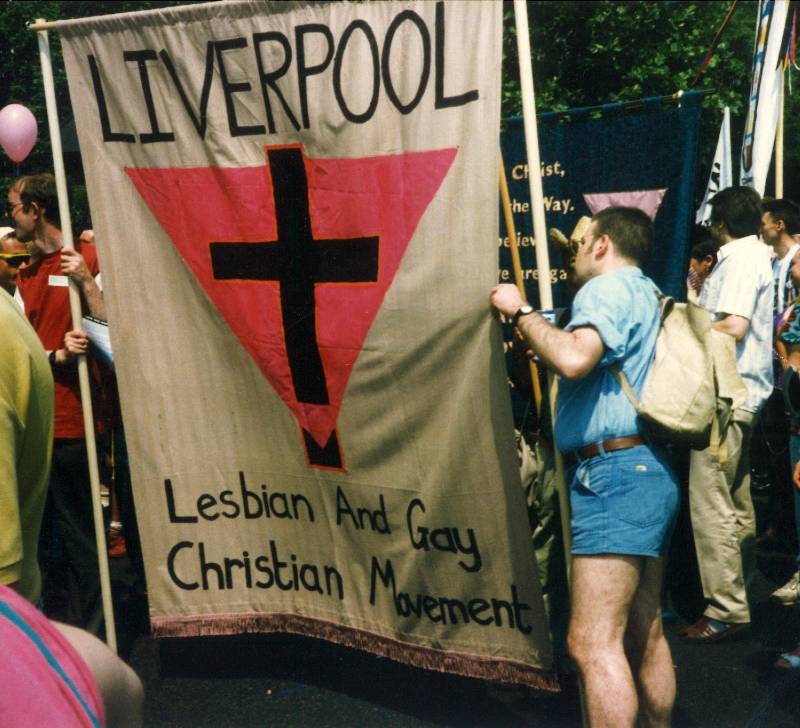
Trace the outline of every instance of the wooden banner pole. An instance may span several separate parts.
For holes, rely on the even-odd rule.
[[[541,309],[552,309],[553,305],[550,277],[550,268],[541,177],[539,173],[540,161],[533,80],[526,0],[514,0],[517,45],[523,108],[523,115],[528,165],[528,172],[538,273],[540,303]],[[564,476],[563,460],[559,450],[554,448],[556,467],[556,481],[559,498],[563,539],[568,585],[571,572],[571,540],[570,507]],[[550,394],[549,401],[554,429],[556,424],[555,409],[557,383],[552,372],[548,372],[548,378]]]
[[[499,183],[506,230],[509,237],[515,283],[522,297],[526,297],[517,238],[503,158],[501,152],[499,160]],[[537,420],[541,415],[542,395],[537,366],[534,361],[529,360],[529,367],[536,410]]]
[[[540,308],[548,310],[553,308],[550,267],[542,184],[540,172],[540,159],[532,68],[532,60],[528,27],[527,8],[525,0],[514,0],[520,81],[522,95],[524,130],[528,167],[528,177],[538,273],[538,284]]]
[[[100,484],[87,357],[81,354],[78,358],[78,373],[83,413],[93,512],[103,610],[107,644],[116,654],[117,645],[102,507],[100,495]],[[39,30],[38,35],[39,52],[44,85],[48,120],[59,206],[63,244],[63,249],[74,249],[73,237],[56,101],[48,34],[47,30]],[[82,329],[82,313],[79,289],[76,283],[69,279],[69,298],[73,329]],[[37,18],[37,24],[45,22]]]
[[[520,81],[523,106],[523,117],[528,166],[528,175],[538,273],[540,307],[547,310],[553,307],[548,244],[540,169],[540,162],[530,42],[526,0],[514,0],[514,8]],[[563,459],[554,439],[554,451],[556,470],[556,485],[558,493],[568,589],[571,593],[571,529],[570,506],[564,475]],[[552,372],[548,371],[549,401],[554,434],[556,426],[557,381]],[[589,725],[583,682],[579,678],[582,720],[584,727]]]

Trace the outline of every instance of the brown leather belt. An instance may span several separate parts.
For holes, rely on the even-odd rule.
[[[639,435],[634,435],[608,439],[601,442],[592,443],[572,451],[565,453],[563,457],[565,465],[570,465],[596,456],[603,452],[611,452],[628,449],[644,444],[644,440]]]

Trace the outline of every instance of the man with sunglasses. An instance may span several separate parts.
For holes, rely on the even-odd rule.
[[[31,257],[25,246],[16,239],[13,229],[6,227],[0,227],[0,264],[0,286],[13,297],[16,291],[18,275],[20,267],[28,262]]]
[[[19,271],[17,293],[27,316],[47,352],[55,384],[55,419],[52,461],[47,508],[43,522],[42,561],[44,572],[43,601],[49,615],[96,633],[100,628],[102,614],[85,435],[76,362],[79,355],[88,353],[88,338],[82,330],[73,330],[69,299],[69,280],[79,287],[83,312],[99,319],[106,319],[105,305],[99,283],[99,267],[94,246],[76,243],[76,250],[64,250],[60,225],[58,201],[54,177],[50,173],[20,177],[8,190],[6,211],[19,242],[27,244],[33,254],[29,263]],[[96,362],[90,362],[90,377],[96,390],[92,398],[95,403],[103,398],[97,386],[100,378]],[[64,560],[56,565],[54,544],[58,544]],[[101,413],[95,419],[101,427],[104,419]],[[59,586],[66,583],[66,592]]]

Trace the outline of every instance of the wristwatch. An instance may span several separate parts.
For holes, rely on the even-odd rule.
[[[527,304],[524,304],[515,312],[511,320],[512,324],[516,326],[518,322],[521,317],[533,313],[535,309],[531,306]]]

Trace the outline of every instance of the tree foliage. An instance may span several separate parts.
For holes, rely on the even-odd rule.
[[[715,34],[730,6],[730,2],[612,2],[606,0],[597,2],[528,2],[537,104],[543,110],[557,110],[668,94],[688,89]],[[734,115],[744,112],[749,89],[754,27],[757,2],[740,2],[699,87],[715,92],[708,97],[707,108],[721,110],[726,104]],[[504,115],[521,113],[516,65],[516,42],[513,13],[509,5],[505,15]]]
[[[38,141],[28,158],[18,166],[4,154],[0,152],[0,189],[5,190],[17,176],[53,169],[52,154],[39,56],[37,33],[28,30],[27,25],[37,19],[56,20],[125,12],[181,4],[177,2],[150,2],[119,0],[114,2],[62,1],[48,1],[38,2],[19,0],[3,3],[0,24],[4,41],[0,46],[0,107],[14,102],[29,108],[39,123]],[[87,196],[80,156],[75,150],[77,146],[65,70],[57,31],[49,34],[57,104],[62,140],[65,150],[65,162],[74,227],[77,233],[90,223]]]
[[[528,2],[537,107],[539,111],[559,111],[574,107],[592,106],[617,101],[630,101],[649,96],[664,96],[689,89],[711,44],[731,5],[729,1],[695,2],[615,2],[601,0],[580,2]],[[722,35],[720,44],[696,87],[708,92],[703,101],[700,159],[702,175],[713,154],[724,106],[729,106],[732,114],[732,141],[735,150],[740,142],[749,93],[757,3],[739,0],[730,23]],[[513,7],[507,2],[504,21],[503,115],[519,115],[521,110]]]
[[[581,2],[528,2],[538,111],[556,110],[670,94],[689,87],[717,30],[731,5],[728,0],[707,2],[620,2],[585,0]],[[51,20],[123,12],[179,4],[175,2],[116,1],[112,2],[17,0],[3,3],[0,21],[4,42],[0,47],[0,106],[18,102],[30,108],[40,123],[39,141],[30,156],[19,167],[0,153],[0,184],[7,186],[16,175],[53,168],[36,37],[25,25],[38,17]],[[731,107],[734,149],[738,146],[747,109],[757,2],[740,0],[731,22],[698,87],[706,90],[701,136],[701,162],[710,162],[724,105]],[[522,113],[512,4],[505,2],[502,107],[504,117]],[[57,99],[65,147],[75,146],[71,107],[57,32],[50,34]],[[88,209],[79,153],[67,152],[66,163],[76,227],[88,223]],[[800,162],[800,149],[791,143],[800,134],[800,109],[794,95],[787,98],[786,159]]]

